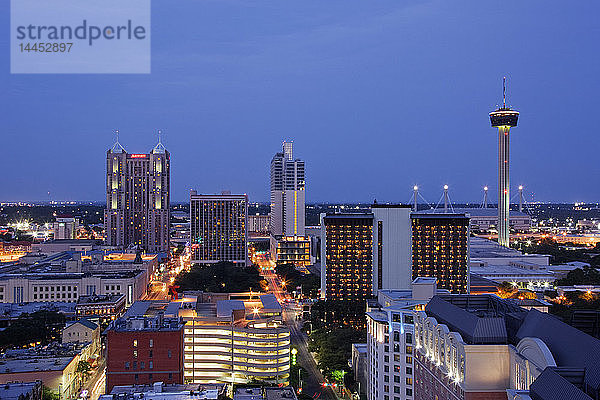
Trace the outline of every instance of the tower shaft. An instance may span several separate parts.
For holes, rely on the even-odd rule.
[[[510,204],[509,169],[509,150],[510,126],[506,125],[498,126],[499,145],[498,150],[498,223],[497,227],[498,231],[498,243],[503,246],[509,247],[509,208]]]

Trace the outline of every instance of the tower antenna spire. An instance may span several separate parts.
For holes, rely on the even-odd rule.
[[[506,108],[506,77],[503,77],[503,108]]]
[[[158,140],[159,144],[162,144],[162,130],[159,129],[158,132]]]

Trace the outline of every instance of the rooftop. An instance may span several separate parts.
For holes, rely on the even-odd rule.
[[[196,384],[165,384],[162,382],[157,382],[152,385],[140,385],[114,386],[110,394],[101,395],[98,400],[200,400],[216,400],[225,393],[225,384],[206,384],[202,385]]]
[[[14,383],[8,383],[0,385],[0,399],[7,400],[21,400],[27,398],[27,395],[37,390],[41,390],[41,382],[16,382]],[[35,396],[31,396],[31,398],[35,398]]]

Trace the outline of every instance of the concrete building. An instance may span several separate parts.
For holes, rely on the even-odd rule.
[[[274,295],[240,294],[187,293],[183,299],[170,303],[165,312],[165,316],[182,318],[186,323],[184,334],[184,374],[186,383],[247,383],[253,381],[261,381],[274,384],[284,384],[288,382],[290,366],[290,330],[282,322],[281,307]]]
[[[258,214],[254,215],[248,215],[248,233],[256,235],[268,235],[270,231],[270,215],[261,215]]]
[[[34,382],[19,382],[9,383],[0,386],[0,399],[7,400],[42,400],[42,385],[41,381],[36,381]]]
[[[366,394],[368,387],[367,387],[369,380],[368,355],[368,345],[365,343],[353,343],[352,346],[351,365],[355,380],[359,385],[358,391],[360,395]]]
[[[60,395],[60,400],[78,397],[78,390],[82,382],[81,377],[77,372],[78,361],[87,361],[90,355],[88,345],[82,345],[75,343],[53,343],[49,345],[23,349],[7,350],[0,359],[0,386],[14,382],[33,382],[38,381]]]
[[[117,318],[123,314],[125,310],[126,300],[124,294],[109,294],[105,295],[90,295],[80,296],[77,301],[76,310],[77,317],[82,318],[91,318],[100,320],[102,322],[107,322]]]
[[[247,243],[248,235],[247,228],[248,206],[248,199],[246,195],[233,195],[225,192],[220,195],[200,195],[195,191],[191,191],[190,198],[190,210],[191,232],[190,242],[192,249],[192,263],[205,264],[216,263],[220,261],[229,261],[244,267],[248,261],[248,252]]]
[[[415,399],[464,399],[468,400],[517,398],[541,400],[598,398],[600,394],[600,384],[597,378],[600,368],[597,360],[600,355],[600,341],[562,322],[555,317],[534,309],[528,311],[507,301],[491,295],[437,295],[429,302],[423,311],[416,311],[414,320],[415,358]]]
[[[247,388],[237,388],[233,396],[233,400],[297,400],[296,393],[292,387],[249,387]]]
[[[113,400],[117,399],[122,400],[217,400],[226,396],[226,385],[220,385],[177,384],[167,384],[163,382],[156,382],[151,385],[129,385],[115,386],[109,394],[101,395],[98,400]]]
[[[391,204],[372,204],[370,212],[341,214],[321,214],[321,296],[328,299],[347,300],[362,299],[377,295],[378,291],[388,289],[410,289],[412,280],[411,247],[411,213],[410,206]]]
[[[429,299],[438,293],[435,278],[417,278],[408,290],[382,290],[378,292],[377,304],[369,305],[367,311],[367,334],[366,355],[367,371],[364,384],[368,400],[414,399],[414,333],[413,312],[423,308]]]
[[[411,214],[412,222],[412,277],[436,277],[439,288],[446,289],[453,293],[469,293],[469,219],[468,215],[464,214],[444,213],[415,213]]]
[[[62,343],[90,343],[90,353],[95,354],[99,352],[100,348],[100,327],[96,324],[84,318],[75,321],[69,322],[62,331]]]
[[[410,289],[413,280],[412,272],[411,216],[411,209],[409,205],[389,204],[373,204],[370,209],[373,214],[373,266],[373,295],[383,289]]]
[[[293,158],[293,142],[283,142],[283,147],[282,152],[276,153],[271,162],[270,174],[271,208],[271,235],[275,237],[286,236],[305,236],[305,164],[303,160]]]
[[[469,214],[470,218],[470,227],[471,231],[478,231],[487,232],[491,230],[497,230],[498,224],[498,210],[495,208],[453,208],[453,213]],[[519,232],[526,232],[530,231],[532,222],[531,216],[525,213],[517,211],[511,211],[510,214],[509,225],[510,229]]]
[[[170,384],[183,384],[183,328],[184,324],[179,317],[170,318],[164,316],[164,304],[141,301],[135,303],[122,317],[112,322],[106,330],[107,353],[106,380],[106,391],[110,392],[114,386],[146,384],[152,385],[156,382],[162,382]]]
[[[275,241],[271,241],[271,245],[276,247],[271,249],[271,254],[275,255],[275,257],[278,263],[288,263],[293,264],[297,267],[304,267],[311,264],[310,252],[311,242],[307,236],[284,236]]]
[[[77,231],[79,227],[79,220],[71,216],[65,215],[60,215],[56,217],[56,221],[52,224],[52,229],[54,233],[54,239],[69,239],[73,240],[77,238]]]
[[[149,154],[128,154],[118,141],[107,151],[106,162],[106,207],[104,215],[105,235],[105,243],[110,246],[125,248],[133,246],[152,252],[165,252],[169,251],[170,175],[170,154],[160,141]]]

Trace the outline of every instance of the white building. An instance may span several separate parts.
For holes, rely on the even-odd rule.
[[[192,249],[192,263],[207,264],[216,263],[220,261],[228,261],[245,266],[247,262],[248,255],[247,244],[248,233],[247,229],[248,201],[247,195],[235,195],[225,192],[219,195],[200,195],[195,191],[191,191],[190,200],[190,230],[191,234],[190,241]]]
[[[281,153],[276,153],[271,162],[270,182],[271,198],[271,235],[275,237],[284,236],[305,236],[305,162],[299,159],[293,159],[293,142],[283,142],[283,149]]]
[[[381,290],[378,295],[378,303],[381,308],[368,310],[367,314],[367,400],[410,400],[414,398],[414,372],[413,367],[414,341],[414,321],[413,312],[422,308],[437,293],[436,284],[436,278],[417,278],[412,284],[412,290]]]
[[[374,216],[373,237],[373,293],[375,294],[382,289],[410,289],[412,280],[412,230],[410,214],[411,210],[410,206],[391,204],[373,204],[370,209]]]
[[[76,239],[77,231],[79,227],[79,222],[76,218],[68,216],[57,216],[56,220],[53,224],[54,239]]]
[[[281,315],[281,307],[274,295],[228,294],[199,293],[195,295],[186,294],[184,298],[170,303],[165,312],[165,317],[181,317],[186,323],[184,331],[184,383],[247,383],[251,381],[262,381],[273,384],[286,384],[289,378],[290,362],[290,332],[288,327],[284,325]]]

